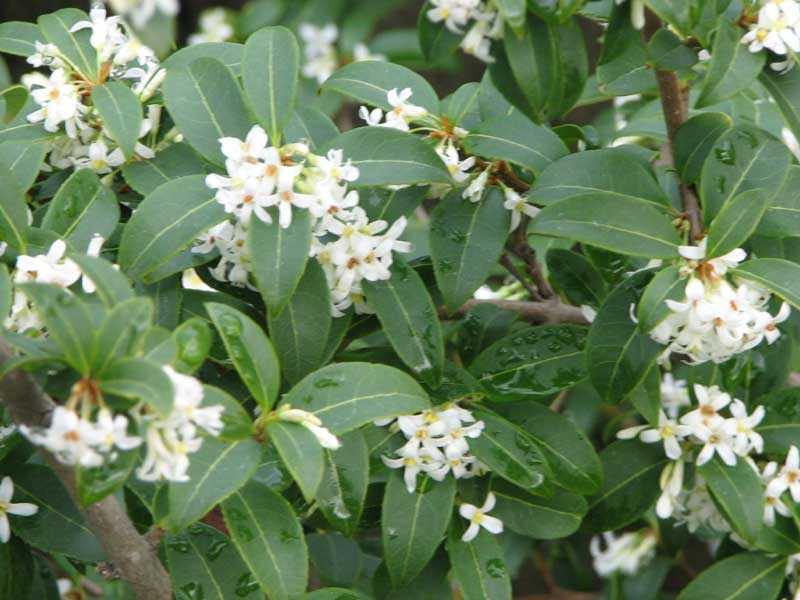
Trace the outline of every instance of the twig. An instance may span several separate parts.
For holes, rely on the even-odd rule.
[[[554,296],[554,292],[547,281],[542,270],[535,251],[530,245],[527,239],[526,231],[530,218],[524,215],[515,232],[514,240],[510,248],[515,255],[522,259],[526,266],[526,270],[535,283],[541,297],[546,299]]]
[[[668,140],[668,147],[663,150],[664,158],[669,160],[669,166],[674,166],[674,155],[675,141],[678,130],[688,120],[688,90],[682,87],[676,71],[654,70],[659,90],[663,113],[665,118]],[[697,196],[689,186],[681,182],[680,187],[681,204],[683,212],[690,225],[690,240],[697,241],[703,237],[703,227],[700,208]],[[661,26],[660,19],[647,9],[644,36],[647,42]]]
[[[561,303],[557,298],[538,302],[506,300],[492,300],[472,299],[468,301],[457,311],[451,314],[443,311],[441,316],[446,319],[453,319],[460,318],[473,307],[483,304],[491,304],[503,309],[518,313],[524,320],[539,324],[547,324],[568,323],[584,325],[589,324],[579,308]]]
[[[109,561],[118,569],[123,579],[129,582],[138,600],[170,600],[172,596],[170,578],[148,541],[140,535],[115,497],[110,496],[81,510],[89,527],[100,543]],[[28,373],[16,368],[0,380],[0,403],[5,406],[11,419],[16,423],[34,427],[46,426],[55,407],[55,403]],[[43,451],[44,457],[77,504],[77,489],[74,469],[59,462],[48,452]],[[13,354],[7,345],[0,338],[0,366],[12,358]]]
[[[504,252],[500,260],[501,265],[508,270],[510,274],[518,280],[526,290],[532,299],[541,301],[542,298],[537,289],[533,286],[530,283],[516,267],[511,260],[507,253]]]

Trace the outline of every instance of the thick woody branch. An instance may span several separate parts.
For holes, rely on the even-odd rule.
[[[111,496],[81,510],[88,525],[99,541],[108,559],[130,585],[138,600],[170,600],[172,596],[170,578],[157,556],[155,549],[140,535],[115,497]],[[53,401],[27,372],[16,368],[0,380],[0,401],[15,424],[36,427],[48,426],[55,405]],[[43,452],[47,461],[77,504],[77,489],[74,469],[60,463],[49,453]],[[14,354],[0,338],[0,365],[11,359]]]
[[[674,153],[675,141],[678,130],[688,120],[688,88],[682,87],[676,71],[654,70],[658,86],[668,137],[668,147],[664,149],[670,165],[674,165]],[[686,184],[680,183],[680,193],[683,212],[690,225],[690,239],[695,242],[703,237],[703,228],[700,208],[698,199],[694,191]],[[646,14],[645,39],[649,40],[661,26],[659,19],[648,10]]]
[[[584,325],[589,324],[579,308],[561,303],[557,298],[539,302],[508,300],[491,300],[473,299],[466,302],[459,310],[452,314],[443,313],[442,318],[453,319],[463,317],[465,313],[474,307],[483,304],[491,304],[503,309],[518,313],[523,320],[538,324],[549,324],[568,323]]]

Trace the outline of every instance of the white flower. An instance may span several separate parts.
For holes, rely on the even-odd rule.
[[[81,21],[76,23],[70,28],[70,32],[76,32],[87,28],[92,30],[90,39],[90,43],[98,52],[99,58],[103,61],[107,59],[121,43],[125,41],[124,35],[119,28],[120,16],[107,17],[106,9],[101,5],[96,5],[90,11],[90,21]]]
[[[691,402],[687,388],[687,382],[684,380],[677,380],[669,373],[665,373],[660,386],[661,400],[662,407],[670,418],[674,419],[678,417],[679,410],[685,406],[690,406]]]
[[[35,44],[36,52],[25,60],[35,68],[39,68],[45,66],[55,69],[62,68],[65,66],[63,61],[60,57],[60,53],[57,47],[53,44],[48,43],[44,44],[36,39]]]
[[[339,66],[339,59],[335,44],[338,37],[338,29],[335,24],[330,23],[322,27],[308,23],[301,23],[298,30],[302,41],[305,61],[301,69],[304,77],[315,79],[320,84],[324,83]]]
[[[461,160],[459,153],[452,140],[448,141],[437,146],[435,150],[447,167],[454,181],[458,184],[462,183],[468,180],[469,176],[468,172],[474,167],[476,160],[474,156]]]
[[[384,116],[383,112],[380,108],[376,108],[371,111],[365,106],[361,106],[359,109],[359,117],[363,120],[370,126],[380,126]]]
[[[108,408],[103,407],[98,412],[96,424],[96,430],[100,438],[98,445],[104,452],[109,453],[116,447],[122,450],[129,450],[140,446],[143,440],[137,436],[132,436],[128,434],[128,418],[122,415],[118,415],[114,416]]]
[[[463,198],[468,199],[472,202],[476,202],[480,201],[487,184],[491,167],[489,167],[476,176],[465,189],[462,195]]]
[[[401,121],[405,123],[405,129],[407,129],[407,124],[412,121],[422,118],[428,114],[426,109],[408,102],[413,94],[411,88],[405,88],[399,92],[395,87],[387,93],[387,99],[392,108],[386,115],[387,124],[391,122]]]
[[[512,212],[510,230],[511,231],[515,230],[519,225],[524,214],[532,218],[536,216],[540,211],[540,209],[527,203],[525,198],[524,198],[511,188],[504,188],[505,197],[504,207]]]
[[[737,454],[744,456],[748,454],[752,450],[759,454],[763,451],[763,440],[762,436],[753,430],[763,419],[765,415],[765,410],[763,406],[757,406],[751,415],[748,416],[746,407],[744,403],[735,398],[729,407],[732,417],[726,420],[725,427],[729,435],[733,436],[734,440],[734,444]]]
[[[38,511],[38,507],[30,503],[11,503],[14,493],[14,488],[12,479],[6,475],[0,483],[0,543],[5,543],[9,541],[11,532],[8,514],[23,517],[35,515]]]
[[[112,169],[121,165],[125,162],[125,158],[121,148],[116,148],[113,152],[109,153],[107,145],[102,141],[91,143],[88,152],[88,157],[80,159],[73,160],[74,165],[78,168],[89,168],[99,174],[109,173]]]
[[[679,501],[683,488],[684,461],[681,459],[667,464],[660,475],[660,485],[662,492],[656,504],[656,513],[659,518],[666,519],[670,517],[679,507]]]
[[[461,27],[465,26],[475,13],[479,6],[479,0],[430,0],[431,7],[427,12],[427,16],[429,20],[435,23],[444,22],[447,29],[456,34],[463,34]]]
[[[95,447],[104,441],[92,423],[79,417],[77,413],[62,406],[57,406],[53,412],[50,426],[44,429],[34,429],[21,425],[19,430],[34,444],[42,446],[55,455],[62,464],[73,465],[79,464],[84,467],[95,467],[103,464],[103,457]]]
[[[353,49],[353,62],[370,61],[386,61],[387,59],[385,55],[371,52],[367,45],[363,43],[357,43]]]
[[[227,11],[223,8],[219,7],[214,7],[203,11],[200,15],[199,21],[200,31],[188,37],[188,44],[193,45],[203,43],[225,42],[234,36],[234,29],[228,21]]]
[[[38,79],[33,83],[37,87],[31,91],[32,98],[41,108],[29,114],[26,119],[31,123],[44,122],[45,129],[49,132],[56,132],[63,121],[66,125],[68,135],[73,138],[77,136],[76,119],[85,111],[85,107],[80,103],[77,87],[69,82],[66,72],[62,67],[52,73],[49,79],[43,81]]]
[[[15,283],[33,282],[49,284],[64,288],[68,288],[78,280],[81,276],[80,268],[72,261],[64,258],[66,251],[66,243],[62,240],[56,240],[50,247],[46,255],[39,255],[33,256],[21,255],[17,258],[15,279]]]
[[[796,446],[792,445],[790,448],[784,465],[776,477],[767,485],[766,492],[767,496],[771,497],[778,498],[787,490],[791,493],[792,498],[796,503],[800,501],[800,455]]]
[[[177,14],[179,9],[179,0],[106,0],[115,12],[124,16],[131,21],[134,26],[139,29],[143,28],[154,15],[157,11],[167,16],[173,16]]]
[[[737,461],[736,454],[734,448],[734,438],[729,434],[724,421],[715,423],[708,427],[694,431],[694,435],[704,442],[704,445],[697,457],[696,462],[697,466],[701,466],[713,458],[715,453],[721,458],[724,463],[730,466],[734,466]]]
[[[748,44],[750,52],[757,52],[765,48],[779,55],[784,55],[800,51],[800,37],[798,37],[798,26],[800,26],[800,8],[794,0],[767,1],[758,12],[758,21],[742,39],[742,43]]]
[[[791,514],[788,508],[781,498],[780,494],[784,492],[781,490],[778,496],[769,494],[769,486],[776,476],[778,468],[778,463],[771,461],[764,466],[763,470],[759,472],[759,476],[766,489],[764,495],[765,502],[763,519],[765,524],[770,527],[774,526],[776,513],[789,518]],[[778,491],[774,487],[772,491]],[[778,489],[783,486],[777,486]]]
[[[684,425],[680,425],[674,420],[667,417],[663,410],[659,410],[658,428],[650,429],[647,425],[629,428],[619,431],[617,437],[621,439],[630,439],[638,435],[643,442],[648,443],[654,443],[659,441],[663,441],[665,452],[668,458],[675,460],[679,459],[682,455],[680,443],[684,437],[688,435],[692,432],[691,428]]]
[[[315,414],[299,409],[294,409],[288,404],[283,404],[274,413],[275,418],[280,421],[296,423],[306,428],[312,433],[323,448],[334,450],[338,449],[342,445],[337,437],[331,433],[328,429],[322,426],[322,422]]]
[[[459,508],[459,514],[464,518],[470,521],[470,525],[462,536],[462,541],[469,542],[474,539],[482,528],[493,534],[498,534],[503,532],[504,529],[502,520],[487,514],[495,507],[496,499],[493,493],[489,492],[484,503],[480,508],[467,503],[462,503]]]
[[[657,538],[654,530],[647,529],[633,532],[624,533],[618,537],[612,532],[602,533],[602,541],[606,547],[604,551],[601,546],[601,537],[593,537],[590,543],[590,551],[593,558],[594,569],[601,577],[608,577],[618,572],[628,575],[633,575],[641,568],[650,562],[654,556],[657,543]]]

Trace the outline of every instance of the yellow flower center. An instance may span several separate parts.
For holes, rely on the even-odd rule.
[[[480,524],[483,522],[484,518],[484,514],[477,510],[471,520],[473,523]]]

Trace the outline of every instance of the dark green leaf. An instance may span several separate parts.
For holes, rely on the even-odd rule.
[[[734,271],[735,275],[742,278],[754,281],[779,296],[800,311],[800,265],[786,260],[765,258],[746,261]]]
[[[42,166],[47,146],[42,142],[36,142],[22,145],[16,142],[6,142],[0,145],[0,163],[10,171],[19,188],[24,191],[29,190],[36,180]]]
[[[686,46],[678,36],[668,29],[662,28],[657,30],[650,40],[647,47],[650,64],[657,70],[677,70],[691,67],[698,62],[697,52]]]
[[[601,91],[608,95],[615,96],[631,94],[656,87],[654,72],[646,63],[647,53],[641,33],[631,23],[631,3],[622,3],[614,6],[605,36],[597,70],[597,75]]]
[[[313,151],[324,146],[340,133],[328,116],[316,108],[310,107],[300,107],[293,112],[283,132],[284,143],[305,142]]]
[[[78,264],[85,277],[88,276],[96,288],[96,294],[107,308],[111,308],[131,297],[133,293],[129,282],[126,277],[113,267],[111,263],[101,258],[88,256],[82,252],[69,252],[69,258]]]
[[[78,500],[83,507],[89,506],[99,501],[120,489],[126,482],[134,468],[138,455],[137,449],[118,453],[115,459],[98,467],[87,468],[79,465],[75,467],[76,473],[75,477],[76,481]]]
[[[218,42],[214,43],[203,43],[184,47],[173,53],[161,65],[169,71],[176,71],[186,68],[195,60],[201,58],[209,58],[217,60],[227,66],[237,78],[241,72],[244,49],[243,44],[228,42]]]
[[[698,468],[699,472],[707,483],[710,491],[721,511],[736,532],[746,540],[754,542],[762,526],[764,510],[763,487],[756,472],[743,460],[738,460],[736,465],[731,467],[721,462],[718,457]]]
[[[297,483],[307,501],[312,501],[320,485],[324,470],[323,450],[317,438],[306,428],[296,423],[286,422],[272,422],[267,427],[267,432],[270,440],[276,448],[285,466]]]
[[[751,552],[743,552],[714,564],[696,577],[678,596],[678,600],[774,600],[778,597],[784,578],[785,557],[771,558]]]
[[[773,392],[758,400],[766,409],[765,418],[756,430],[762,435],[764,442],[764,453],[785,455],[792,445],[796,445],[800,435],[800,388],[793,387]]]
[[[679,266],[673,265],[663,269],[656,274],[645,289],[637,308],[637,317],[639,328],[642,332],[648,332],[652,330],[668,316],[670,309],[666,304],[666,300],[682,301],[685,296],[686,279],[681,276]]]
[[[551,498],[538,496],[525,491],[500,479],[495,479],[492,483],[492,490],[496,497],[497,503],[492,514],[501,519],[507,528],[519,534],[537,539],[556,539],[568,536],[577,530],[587,510],[586,500],[577,494],[557,489]]]
[[[174,389],[171,381],[160,367],[145,359],[137,358],[125,358],[114,363],[105,369],[99,381],[100,387],[105,393],[114,394],[129,399],[143,402],[154,408],[162,417],[170,414],[173,404]]]
[[[368,449],[363,435],[359,430],[340,436],[341,447],[334,451],[324,450],[325,468],[321,483],[316,494],[316,502],[328,522],[334,527],[350,537],[355,533],[363,511],[369,480],[369,464]]]
[[[0,238],[11,247],[21,252],[25,252],[25,244],[28,227],[28,218],[24,192],[11,171],[4,166],[0,166]]]
[[[606,285],[599,272],[584,255],[570,250],[558,248],[551,248],[546,255],[546,262],[549,272],[550,281],[560,293],[564,294],[571,303],[579,306],[586,305],[596,308],[601,304],[607,292]]]
[[[741,246],[754,232],[770,204],[771,196],[767,190],[753,189],[741,193],[727,201],[709,226],[706,256],[710,258],[721,256]]]
[[[733,126],[733,121],[730,116],[719,112],[707,112],[693,116],[678,129],[675,141],[675,162],[681,181],[687,184],[694,184],[700,176],[703,165],[718,138]]]
[[[482,600],[490,598],[494,600],[511,600],[512,596],[511,580],[502,549],[494,535],[481,530],[476,538],[469,542],[463,542],[461,538],[465,528],[465,520],[451,525],[446,547],[453,569],[453,573],[464,600]]]
[[[136,191],[145,196],[150,194],[161,185],[177,178],[192,175],[203,174],[206,169],[203,161],[197,153],[185,143],[178,143],[169,146],[162,151],[158,152],[154,158],[145,160],[126,163],[122,168],[123,175],[127,183]]]
[[[16,21],[10,21],[0,24],[0,52],[20,56],[27,58],[36,52],[35,42],[44,40],[42,34],[38,27],[32,23]]]
[[[92,359],[93,370],[101,377],[106,367],[118,360],[130,354],[134,345],[152,323],[154,309],[152,301],[145,297],[132,297],[119,303],[108,312],[99,329]]]
[[[91,98],[103,121],[103,125],[121,148],[126,158],[130,159],[134,156],[136,144],[140,136],[142,120],[142,108],[140,99],[129,87],[121,83],[112,81],[92,88]]]
[[[783,184],[773,198],[757,229],[759,235],[774,237],[784,237],[795,236],[800,230],[800,166],[791,165]]]

